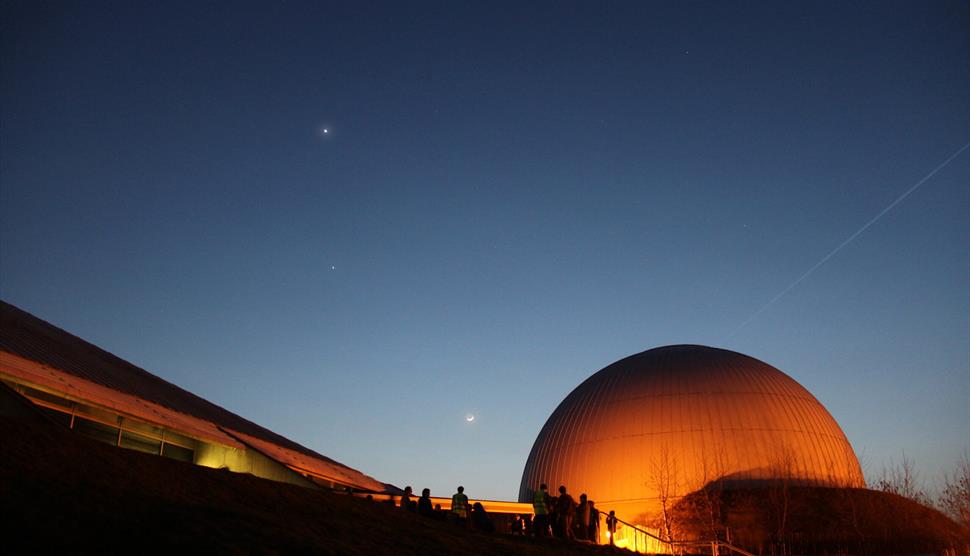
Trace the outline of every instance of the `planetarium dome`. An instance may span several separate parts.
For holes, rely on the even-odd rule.
[[[675,499],[715,482],[755,485],[784,479],[800,485],[864,487],[864,480],[857,458],[840,427],[819,401],[793,379],[768,364],[736,352],[697,345],[679,345],[656,348],[622,359],[595,373],[572,391],[558,406],[539,433],[524,468],[518,501],[529,502],[540,483],[547,483],[552,494],[559,485],[566,485],[574,497],[585,491],[601,511],[615,510],[623,520],[645,524],[659,512],[661,499]]]

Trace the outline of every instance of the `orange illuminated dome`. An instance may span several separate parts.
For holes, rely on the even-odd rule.
[[[696,345],[678,345],[653,349],[619,360],[589,377],[565,398],[541,429],[526,463],[520,487],[519,502],[529,502],[541,482],[549,485],[551,493],[564,484],[575,499],[584,491],[602,512],[615,510],[619,518],[640,524],[649,524],[665,501],[671,501],[713,482],[751,486],[784,479],[800,485],[864,487],[864,480],[859,463],[843,432],[822,404],[792,378],[766,363],[735,352]]]

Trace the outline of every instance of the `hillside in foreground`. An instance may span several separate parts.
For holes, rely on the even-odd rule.
[[[397,555],[440,554],[485,555],[579,555],[629,553],[609,547],[484,533],[407,513],[386,504],[325,491],[319,491],[120,449],[84,438],[46,421],[0,416],[0,510],[6,530],[17,532],[5,539],[5,553],[68,552],[73,554],[148,553]],[[671,509],[675,538],[729,537],[734,543],[759,554],[872,554],[963,553],[970,547],[968,533],[938,512],[893,495],[860,489],[791,488],[735,489],[692,493]]]
[[[736,545],[756,554],[970,554],[970,532],[936,510],[895,494],[870,489],[793,486],[780,481],[773,481],[756,488],[723,488],[713,485],[684,497],[669,511],[675,538],[728,538]]]
[[[367,555],[394,554],[530,555],[611,554],[618,550],[549,539],[542,540],[483,533],[420,517],[381,503],[274,482],[242,474],[201,467],[101,444],[47,424],[0,416],[0,509],[6,529],[17,533],[6,538],[5,547],[19,549],[9,553],[31,552],[108,553],[314,554]]]

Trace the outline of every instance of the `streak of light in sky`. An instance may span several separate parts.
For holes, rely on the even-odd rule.
[[[781,291],[733,330],[730,336],[733,336],[812,274],[835,255],[847,246],[866,230],[879,220],[892,209],[920,187],[927,181],[944,168],[964,151],[970,148],[969,142],[955,152],[907,190],[865,224],[822,258],[798,278]]]

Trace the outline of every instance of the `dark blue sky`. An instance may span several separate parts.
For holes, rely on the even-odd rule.
[[[624,355],[671,343],[698,343],[738,350],[787,372],[814,393],[844,428],[871,479],[905,451],[930,485],[970,447],[970,152],[964,152],[796,287],[738,330],[751,315],[970,140],[970,6],[966,2],[658,3],[390,3],[12,2],[0,2],[0,294],[3,298],[225,407],[385,481],[448,494],[461,482],[473,497],[513,499],[531,442],[558,402],[587,376]]]

